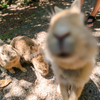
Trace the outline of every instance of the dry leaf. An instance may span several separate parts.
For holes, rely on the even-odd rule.
[[[4,87],[11,83],[11,81],[7,79],[3,79],[1,80],[0,81],[0,87]]]

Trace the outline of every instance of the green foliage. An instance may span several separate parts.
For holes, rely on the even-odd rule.
[[[8,37],[9,33],[7,33],[3,35],[0,37],[0,39],[4,40]]]
[[[8,7],[10,6],[6,3],[3,3],[2,6],[3,8]]]
[[[34,1],[39,2],[39,0],[36,0]]]
[[[4,40],[8,38],[10,39],[10,33],[12,33],[17,29],[15,28],[9,31],[10,32],[3,34],[5,35],[0,36],[0,39]]]
[[[39,2],[39,0],[33,0],[31,1],[38,2]]]

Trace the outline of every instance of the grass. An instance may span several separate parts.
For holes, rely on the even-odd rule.
[[[3,34],[1,37],[0,35],[0,39],[4,40],[3,41],[8,38],[10,39],[10,33],[12,33],[18,28],[15,28],[9,31],[10,32]]]
[[[9,33],[5,33],[7,34],[2,35],[0,38],[1,39],[4,41],[5,39],[9,38]]]
[[[11,39],[11,34],[14,33],[15,30],[17,30],[17,28],[15,28],[13,29],[8,32],[4,34],[3,33],[1,37],[0,35],[0,40],[1,38],[4,42],[6,39]],[[29,24],[30,23],[32,22],[33,21],[27,18],[25,18]],[[35,16],[35,14],[34,12],[31,16],[31,17]],[[23,25],[23,24],[19,25],[17,26],[19,27]],[[24,19],[20,16],[19,17],[20,19]],[[9,20],[12,21],[12,19]],[[5,21],[7,20],[2,20]],[[41,9],[40,8],[40,10],[41,10]]]

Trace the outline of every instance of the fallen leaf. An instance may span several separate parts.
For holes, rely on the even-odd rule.
[[[1,80],[0,81],[0,87],[4,87],[11,83],[11,81],[7,79],[3,79]]]
[[[30,31],[33,31],[33,29],[30,29]]]

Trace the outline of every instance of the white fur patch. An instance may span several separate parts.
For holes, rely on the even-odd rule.
[[[69,32],[69,27],[63,24],[64,25],[57,25],[57,27],[55,29],[55,34],[59,36],[65,35],[65,34]]]

